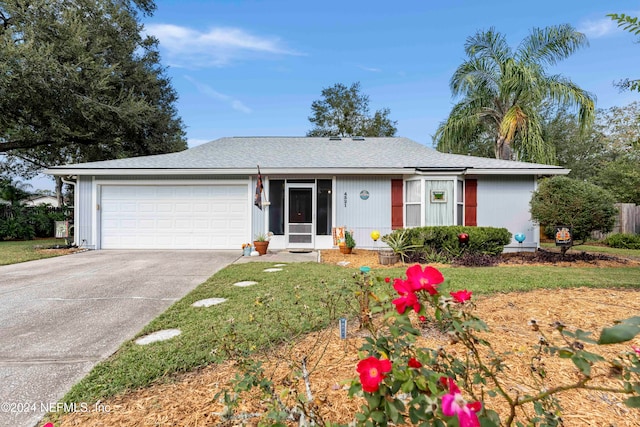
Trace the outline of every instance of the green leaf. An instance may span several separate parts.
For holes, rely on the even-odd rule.
[[[416,424],[420,421],[421,417],[416,407],[410,406],[409,409],[409,418],[412,424]]]
[[[593,363],[603,361],[606,359],[598,354],[597,354],[585,351],[580,351],[576,353],[578,354],[585,359]]]
[[[632,408],[640,408],[640,396],[634,396],[629,398],[624,401],[625,405]]]
[[[579,341],[586,342],[584,343],[596,344],[596,341],[591,338],[592,332],[584,331],[577,329],[575,333],[575,338]]]
[[[414,380],[409,380],[405,382],[404,382],[401,387],[401,390],[406,393],[409,393],[414,389],[415,385],[413,381]]]
[[[377,394],[366,393],[365,396],[364,396],[370,408],[376,408],[380,405],[381,397]]]
[[[384,423],[386,419],[385,414],[384,412],[380,411],[373,411],[370,415],[373,420],[379,423]]]
[[[419,390],[425,391],[428,389],[429,385],[427,381],[427,378],[423,376],[419,376],[414,380],[415,384]]]
[[[591,366],[591,364],[585,359],[584,358],[577,355],[574,355],[571,359],[576,367],[578,367],[583,374],[588,377],[590,376]]]
[[[558,352],[558,356],[561,358],[571,358],[574,354],[573,352],[567,349],[560,349]]]
[[[624,322],[609,328],[604,328],[601,333],[598,344],[612,344],[624,342],[628,341],[634,338],[640,331],[640,327],[634,324],[629,324]]]
[[[394,423],[398,424],[402,420],[402,416],[398,410],[398,408],[391,402],[385,401],[384,407],[387,415],[389,419],[391,419]]]
[[[500,421],[496,422],[492,419],[482,416],[480,418],[479,416],[480,426],[483,427],[496,427],[500,426],[499,422]]]

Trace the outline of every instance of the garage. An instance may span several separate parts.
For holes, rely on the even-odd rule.
[[[100,229],[100,247],[104,249],[239,249],[242,243],[250,239],[250,230],[248,184],[237,184],[195,185],[102,185],[100,189],[100,203],[98,210]]]

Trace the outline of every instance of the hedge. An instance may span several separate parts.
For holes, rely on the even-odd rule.
[[[411,250],[409,256],[412,262],[449,262],[465,254],[477,254],[497,256],[503,252],[504,246],[511,242],[512,235],[506,228],[484,227],[449,226],[427,226],[407,229],[409,244],[418,246]],[[469,240],[467,244],[461,244],[457,236],[462,233],[469,234]],[[390,234],[402,232],[404,230],[396,230]]]

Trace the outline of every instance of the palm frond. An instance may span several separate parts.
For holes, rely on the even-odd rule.
[[[490,58],[499,67],[508,58],[513,56],[512,51],[508,44],[504,35],[496,31],[492,26],[489,30],[479,31],[473,36],[467,38],[465,45],[465,52],[470,58],[479,57]]]
[[[547,76],[543,86],[545,88],[547,97],[557,104],[570,106],[578,110],[578,116],[581,130],[585,130],[593,123],[595,116],[595,96],[579,87],[569,79],[559,75]]]
[[[516,57],[524,62],[531,63],[538,63],[552,65],[568,57],[580,48],[588,46],[588,41],[585,35],[577,31],[569,24],[541,28],[534,28],[529,35],[522,42],[516,51]]]
[[[483,58],[473,58],[462,63],[455,71],[450,81],[450,87],[454,96],[466,95],[479,89],[491,93],[498,93],[498,83],[500,79],[500,70],[493,62]]]

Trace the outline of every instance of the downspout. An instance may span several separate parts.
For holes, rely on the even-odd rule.
[[[78,246],[76,239],[76,232],[75,228],[77,223],[76,219],[77,215],[78,203],[78,194],[76,186],[77,184],[77,176],[67,176],[67,178],[72,180],[67,180],[63,175],[60,180],[65,184],[73,186],[74,188],[73,222],[74,231],[73,235],[75,240],[72,242],[72,246]]]

